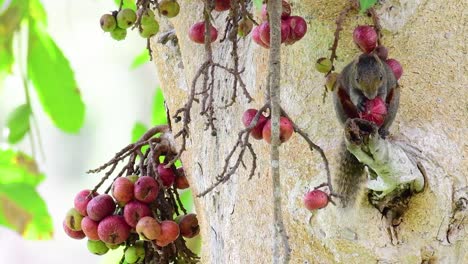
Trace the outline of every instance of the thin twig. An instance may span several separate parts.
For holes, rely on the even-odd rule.
[[[269,108],[271,104],[267,103],[259,109],[257,113],[252,120],[249,126],[238,133],[238,139],[233,147],[225,159],[223,169],[221,173],[215,178],[218,180],[205,190],[197,195],[197,197],[202,197],[210,192],[219,185],[229,180],[232,175],[236,172],[240,164],[242,163],[244,154],[246,149],[249,149],[249,151],[252,155],[252,165],[250,174],[249,178],[251,178],[254,173],[256,169],[256,160],[257,158],[249,142],[250,134],[251,130],[256,126],[259,120],[261,114]],[[232,157],[239,147],[240,151],[234,164],[235,165],[230,166]]]
[[[377,44],[380,45],[381,45],[381,40],[382,34],[381,32],[382,28],[380,24],[380,20],[378,15],[374,7],[372,7],[368,9],[368,11],[371,15],[376,33],[377,33]]]

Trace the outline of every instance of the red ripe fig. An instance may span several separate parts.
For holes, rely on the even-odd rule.
[[[159,239],[160,240],[156,240],[156,245],[160,247],[164,247],[170,244],[172,241],[167,240],[163,240]]]
[[[95,221],[99,221],[105,217],[110,215],[114,212],[116,205],[114,201],[110,195],[106,194],[102,194],[95,197],[90,201],[89,202],[87,206],[87,216],[91,219]]]
[[[297,16],[290,16],[284,21],[289,25],[290,29],[290,32],[288,37],[286,41],[284,42],[289,45],[290,45],[303,38],[305,35],[307,31],[307,24],[303,17]]]
[[[194,24],[189,30],[189,37],[193,42],[201,44],[204,44],[205,40],[205,35],[204,37],[205,31],[205,23],[206,22],[202,21]],[[212,42],[216,41],[218,34],[218,32],[216,28],[211,25],[210,35],[211,37],[211,42]]]
[[[382,60],[387,60],[388,56],[388,50],[385,46],[381,45],[380,45],[376,47],[374,51],[377,56]]]
[[[115,199],[118,202],[122,205],[126,204],[134,198],[134,184],[129,178],[123,177],[118,177],[114,182],[112,186],[112,195]]]
[[[114,245],[120,244],[127,240],[130,234],[131,229],[124,220],[122,216],[113,215],[105,218],[99,222],[98,229],[98,235],[101,240],[106,243]]]
[[[265,44],[261,39],[260,34],[260,26],[257,26],[253,28],[252,33],[252,39],[259,45],[265,48],[269,48],[269,45]]]
[[[86,216],[87,214],[86,210],[88,202],[94,197],[98,195],[97,193],[93,193],[91,196],[91,190],[82,190],[75,196],[74,201],[74,206],[75,208],[81,215]]]
[[[283,143],[287,141],[292,135],[294,131],[294,129],[292,123],[288,118],[284,117],[280,117],[280,141]],[[269,119],[266,123],[262,131],[263,139],[269,143],[271,143],[271,120]]]
[[[161,226],[157,220],[152,217],[148,216],[141,218],[138,222],[136,226],[136,232],[140,235],[140,239],[147,240],[153,240],[158,239],[161,235]]]
[[[282,8],[281,19],[285,19],[289,17],[291,13],[291,8],[290,4],[286,1],[283,0],[282,3]],[[262,7],[261,17],[263,21],[268,21],[268,15],[267,6],[265,3]]]
[[[156,200],[157,197],[159,193],[159,186],[156,180],[153,178],[149,176],[142,176],[135,182],[134,187],[134,197],[138,200],[145,203],[150,203]]]
[[[262,114],[260,114],[259,119],[257,123],[255,126],[251,131],[251,136],[256,139],[262,139],[262,132],[263,128],[267,121],[267,118]],[[247,127],[250,125],[258,111],[255,109],[249,109],[244,112],[244,113],[242,117],[242,121],[245,127]]]
[[[159,164],[157,168],[157,171],[164,186],[166,187],[170,187],[174,182],[176,178],[176,176],[172,169],[173,168],[165,168],[165,165],[167,164],[162,163],[164,164]]]
[[[83,231],[74,231],[69,228],[66,224],[64,220],[63,222],[63,228],[66,234],[70,237],[74,239],[82,239],[85,237],[85,233],[84,235]]]
[[[372,52],[376,47],[377,43],[377,34],[373,27],[369,26],[357,26],[353,33],[353,39],[354,41],[359,47],[363,52],[368,53]]]
[[[143,217],[152,215],[151,211],[147,204],[143,203],[139,201],[132,201],[125,205],[124,210],[124,218],[127,224],[132,227],[136,227],[137,224],[139,220]]]
[[[399,80],[403,73],[403,69],[401,65],[397,60],[393,59],[390,59],[386,60],[386,62],[390,67],[394,74],[396,79]]]
[[[192,238],[198,235],[200,231],[200,229],[196,215],[197,214],[189,214],[185,215],[182,215],[176,218],[176,222],[179,224],[180,234],[181,235],[187,238]]]
[[[322,191],[317,189],[309,192],[306,194],[303,200],[305,206],[309,211],[320,209],[326,207],[329,201],[329,197],[326,193]]]
[[[260,37],[263,43],[264,43],[269,46],[270,44],[270,26],[268,22],[265,22],[259,26],[260,28]],[[286,40],[289,36],[290,32],[290,25],[283,20],[281,22],[281,43],[285,42]]]
[[[176,222],[169,220],[165,220],[160,223],[161,225],[161,234],[157,240],[157,244],[160,246],[165,246],[174,241],[178,238],[180,232],[179,227],[179,226]]]
[[[230,0],[215,0],[215,7],[214,9],[219,12],[225,11],[230,9]]]
[[[178,175],[176,175],[176,179],[174,185],[177,189],[186,189],[190,187],[189,183],[186,176],[183,168],[182,167],[177,169],[178,173]]]
[[[387,112],[387,108],[385,102],[379,97],[374,98],[374,99],[366,101],[365,107],[365,111],[359,113],[360,118],[370,121],[374,123],[378,126],[380,127],[384,122]]]
[[[82,230],[87,237],[91,240],[98,240],[100,239],[98,235],[98,224],[100,223],[92,220],[87,216],[88,217],[84,217],[81,223]]]

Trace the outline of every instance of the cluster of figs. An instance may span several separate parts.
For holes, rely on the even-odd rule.
[[[87,246],[90,252],[98,255],[102,255],[113,249],[124,247],[125,263],[142,263],[145,257],[145,249],[151,242],[162,248],[176,241],[179,237],[192,238],[199,234],[200,230],[196,214],[179,215],[174,219],[160,220],[156,212],[165,208],[160,208],[157,199],[163,188],[188,189],[189,185],[182,167],[177,169],[176,173],[170,168],[166,168],[165,164],[159,164],[157,168],[160,181],[158,182],[155,178],[148,176],[131,175],[124,177],[119,177],[112,183],[111,194],[100,194],[91,190],[82,190],[75,196],[74,205],[67,213],[63,222],[63,227],[66,234],[75,239],[88,238]]]

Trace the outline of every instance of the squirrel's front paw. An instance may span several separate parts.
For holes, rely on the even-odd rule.
[[[389,134],[389,131],[386,129],[382,127],[379,129],[379,133],[381,137],[381,138],[386,139]]]
[[[359,112],[365,112],[366,108],[366,104],[367,100],[365,98],[361,98],[363,99],[359,100],[358,104],[356,106]]]

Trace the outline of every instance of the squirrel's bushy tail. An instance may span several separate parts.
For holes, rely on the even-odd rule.
[[[353,154],[348,151],[344,142],[342,142],[341,146],[341,150],[338,158],[339,160],[338,168],[335,174],[334,186],[335,192],[342,196],[340,200],[343,207],[353,207],[355,204],[358,196],[363,188],[366,179],[365,166],[360,162],[357,159]]]

